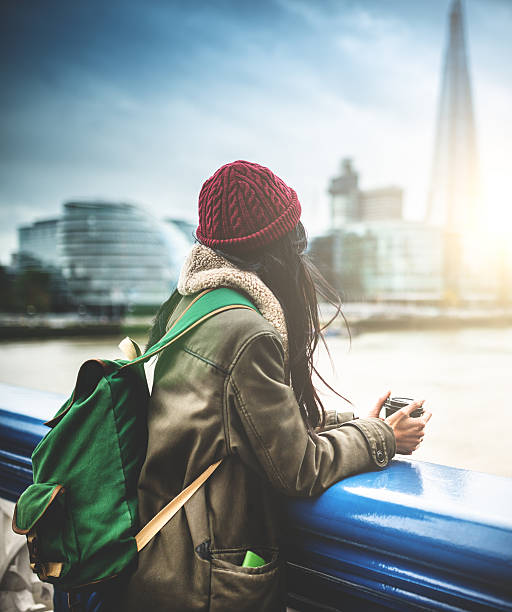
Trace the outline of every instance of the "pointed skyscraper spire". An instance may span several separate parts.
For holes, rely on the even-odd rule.
[[[479,183],[473,106],[464,32],[462,5],[460,0],[453,0],[450,11],[448,37],[444,60],[444,67],[438,113],[431,182],[427,205],[427,222],[441,226],[451,232],[461,232],[473,228],[477,220]]]

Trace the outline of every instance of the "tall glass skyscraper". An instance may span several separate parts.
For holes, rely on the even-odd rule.
[[[427,222],[440,226],[450,232],[456,232],[473,229],[478,219],[479,174],[472,95],[464,30],[464,21],[461,0],[452,0],[448,24],[448,33],[439,103],[431,182],[427,205]]]

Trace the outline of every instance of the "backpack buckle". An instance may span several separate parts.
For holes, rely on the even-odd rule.
[[[28,552],[30,559],[30,566],[33,572],[37,572],[37,566],[40,565],[39,554],[39,543],[35,529],[31,529],[27,534],[27,542]]]
[[[39,555],[39,543],[35,529],[31,529],[27,535],[27,544],[29,555],[30,566],[33,572],[39,574],[44,570],[41,563]]]
[[[35,529],[31,529],[27,535],[27,544],[29,555],[30,566],[33,572],[36,573],[41,580],[45,580],[49,577],[58,578],[62,570],[62,562],[42,562],[39,555],[40,551],[39,547],[39,543]]]

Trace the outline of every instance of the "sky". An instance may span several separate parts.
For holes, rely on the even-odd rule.
[[[17,245],[17,226],[61,214],[63,202],[77,198],[135,202],[156,216],[196,220],[197,199],[202,183],[222,164],[241,158],[268,166],[296,190],[303,208],[303,221],[311,237],[326,231],[329,223],[327,187],[344,157],[353,157],[363,189],[394,184],[404,188],[406,218],[423,218],[431,164],[436,112],[450,0],[323,0],[199,1],[46,0],[42,2],[0,1],[0,261],[5,264]],[[512,107],[512,0],[465,0],[466,29],[482,175],[490,218],[503,230],[502,219],[512,223],[512,124],[509,111]]]

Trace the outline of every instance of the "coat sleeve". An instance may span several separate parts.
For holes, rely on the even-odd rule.
[[[231,372],[228,383],[228,394],[231,398],[229,410],[233,412],[228,420],[229,452],[237,453],[244,462],[264,474],[277,489],[288,495],[307,497],[319,494],[339,480],[353,474],[386,466],[395,453],[395,441],[392,429],[380,419],[368,418],[345,421],[334,427],[330,427],[316,435],[311,435],[305,426],[292,388],[285,383],[283,350],[280,341],[268,332],[252,338],[241,352]]]
[[[339,412],[335,410],[327,410],[326,413],[325,423],[323,427],[318,427],[315,429],[316,433],[321,433],[340,426],[342,424],[351,420],[354,420],[355,417],[353,412],[349,411],[343,412]]]

